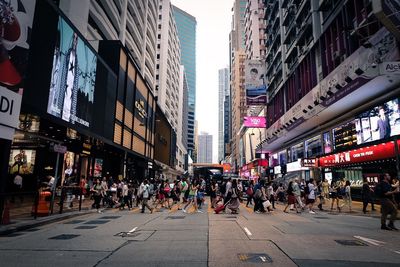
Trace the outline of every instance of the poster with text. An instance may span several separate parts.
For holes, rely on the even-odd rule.
[[[246,101],[246,105],[265,105],[267,100],[266,93],[267,88],[264,79],[265,68],[264,64],[262,60],[245,60],[245,79]]]

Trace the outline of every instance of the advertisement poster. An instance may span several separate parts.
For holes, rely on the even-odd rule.
[[[244,126],[248,127],[249,128],[266,128],[266,118],[264,117],[257,117],[251,116],[253,117],[244,117]]]
[[[36,155],[36,151],[35,150],[13,149],[12,149],[10,154],[9,165],[9,173],[12,174],[17,174],[15,173],[24,174],[32,174],[34,169]]]
[[[323,142],[324,150],[324,154],[327,154],[332,152],[332,144],[331,137],[329,132],[325,132],[323,135]]]
[[[28,32],[31,32],[36,0],[0,0],[0,90],[10,89],[16,92],[21,90],[22,92],[23,80],[27,66],[30,43]]]
[[[264,79],[265,67],[261,60],[245,60],[245,79],[246,101],[246,105],[265,105],[267,100],[266,93],[266,87]]]
[[[94,172],[93,176],[96,177],[101,177],[102,175],[103,160],[99,158],[96,158],[95,161],[94,168]]]
[[[89,127],[92,120],[94,99],[94,95],[97,60],[96,56],[92,51],[82,40],[74,30],[60,16],[58,26],[58,36],[54,53],[53,64],[47,111],[48,113],[72,124],[78,124],[82,126]]]
[[[358,138],[358,144],[366,143],[372,141],[380,140],[389,138],[396,135],[400,135],[400,112],[399,105],[400,101],[399,97],[389,101],[368,111],[361,114],[358,118],[361,119],[361,130],[360,128],[362,138]]]

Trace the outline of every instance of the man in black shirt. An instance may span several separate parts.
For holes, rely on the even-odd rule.
[[[390,176],[389,174],[385,173],[383,176],[383,178],[377,186],[376,191],[377,195],[381,198],[381,229],[386,230],[398,230],[394,225],[394,220],[396,219],[397,213],[397,209],[392,200],[393,191],[391,191]],[[386,220],[389,213],[390,215],[389,223],[386,227]]]

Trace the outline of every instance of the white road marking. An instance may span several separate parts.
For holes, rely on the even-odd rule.
[[[134,231],[138,228],[136,227],[134,228],[127,233],[130,233],[134,232]]]
[[[249,228],[245,227],[244,227],[244,229],[247,235],[250,236],[253,234],[247,229]]]
[[[266,258],[262,256],[259,256],[262,261],[265,262],[266,260]]]
[[[394,253],[400,254],[400,251],[395,251],[393,250]]]
[[[353,237],[364,241],[376,246],[383,246],[381,245],[385,244],[385,242],[377,240],[364,237],[360,236],[355,236]]]

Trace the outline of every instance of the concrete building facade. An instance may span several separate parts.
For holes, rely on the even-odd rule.
[[[199,145],[198,146],[198,152],[197,163],[213,163],[212,157],[213,153],[212,145],[213,143],[213,136],[203,132],[198,136]]]

